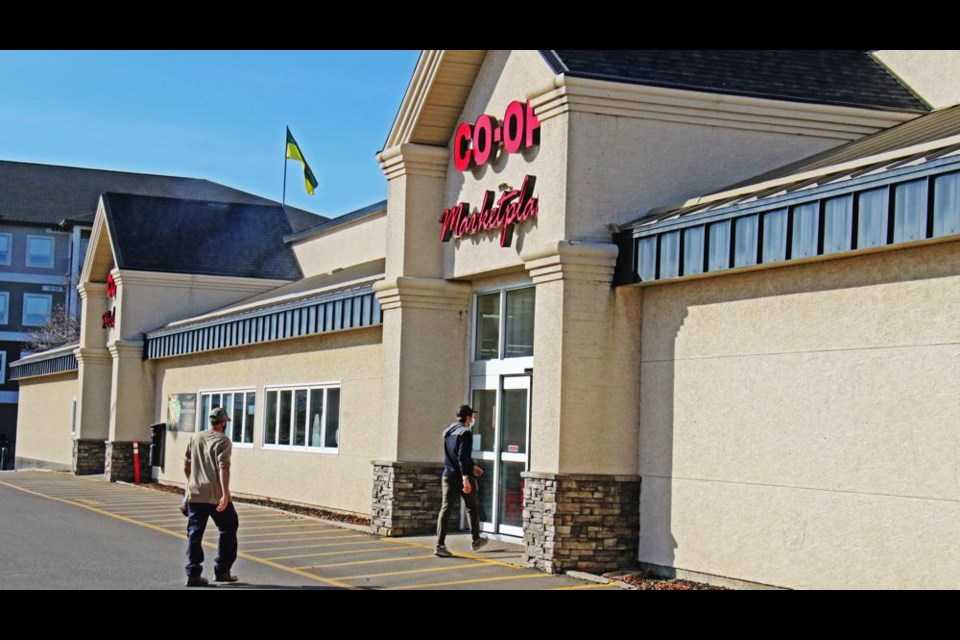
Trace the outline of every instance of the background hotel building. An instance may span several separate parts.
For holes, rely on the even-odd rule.
[[[19,467],[43,466],[123,478],[132,473],[129,449],[155,423],[168,423],[161,481],[180,482],[182,449],[208,407],[225,406],[233,413],[235,491],[370,516],[376,532],[398,535],[432,530],[439,499],[440,432],[463,401],[479,409],[475,457],[484,461],[487,532],[523,539],[529,564],[547,570],[604,570],[634,563],[785,587],[960,587],[959,519],[960,243],[960,58],[955,51],[423,51],[379,160],[387,180],[388,200],[305,230],[293,230],[280,208],[109,193],[100,198],[79,288],[84,304],[81,344],[21,359],[12,368],[21,385]]]

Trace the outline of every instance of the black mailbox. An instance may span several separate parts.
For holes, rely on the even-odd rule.
[[[166,425],[165,423],[159,423],[150,426],[151,434],[151,440],[149,456],[149,462],[151,466],[163,466],[163,454]]]

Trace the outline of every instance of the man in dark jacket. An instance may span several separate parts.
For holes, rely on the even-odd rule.
[[[453,555],[445,546],[449,515],[453,507],[458,504],[458,498],[462,498],[469,517],[472,537],[472,548],[475,552],[487,543],[487,539],[480,536],[480,532],[476,478],[483,474],[483,470],[475,465],[472,458],[473,436],[470,429],[475,411],[468,405],[462,405],[456,413],[458,420],[445,429],[443,433],[444,449],[444,469],[442,481],[443,500],[437,523],[437,543],[434,555],[441,557],[449,557]]]

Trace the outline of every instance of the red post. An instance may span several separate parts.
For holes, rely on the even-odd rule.
[[[140,484],[140,464],[139,447],[139,443],[135,441],[133,444],[133,450],[134,466],[135,484]]]

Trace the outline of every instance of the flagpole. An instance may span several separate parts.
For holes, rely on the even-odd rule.
[[[282,206],[285,206],[285,196],[287,173],[287,137],[285,137],[284,146],[284,172],[283,185]],[[287,126],[286,129],[287,134],[289,134],[289,126]]]

